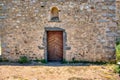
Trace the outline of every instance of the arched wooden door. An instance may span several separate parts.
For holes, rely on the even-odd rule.
[[[47,45],[48,57],[48,61],[61,61],[63,58],[63,32],[61,31],[48,31],[47,34]]]

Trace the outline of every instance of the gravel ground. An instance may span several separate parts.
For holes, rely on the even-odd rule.
[[[17,63],[0,63],[0,80],[120,80],[120,76],[119,78],[118,74],[114,73],[113,69],[114,65],[95,65],[79,63],[75,64],[66,64],[54,63],[50,63],[42,65],[25,64],[22,65]]]

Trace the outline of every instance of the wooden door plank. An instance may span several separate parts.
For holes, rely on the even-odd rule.
[[[63,54],[63,32],[61,31],[48,31],[47,35],[48,41],[47,39],[48,43],[48,60],[57,60],[55,61],[59,60],[62,60]]]

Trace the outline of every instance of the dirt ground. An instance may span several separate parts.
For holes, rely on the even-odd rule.
[[[6,65],[0,64],[0,80],[120,80],[120,76],[119,78],[118,74],[114,73],[113,68],[114,65],[85,65],[84,66],[78,65],[65,65],[67,64],[63,65]]]

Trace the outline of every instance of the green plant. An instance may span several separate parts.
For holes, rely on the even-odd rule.
[[[110,64],[114,63],[112,61],[111,63],[109,62],[97,61],[96,62],[86,61],[80,61],[73,59],[71,60],[73,61],[67,61],[63,59],[62,63],[65,63],[63,64],[68,63],[87,63],[99,65]]]
[[[120,38],[117,38],[116,41],[116,45],[120,45]]]
[[[42,58],[41,63],[47,63],[47,62],[44,58],[43,60]]]
[[[46,63],[48,62],[44,59],[40,59],[42,60],[35,58],[37,59],[33,61],[37,62]]]
[[[1,63],[3,61],[1,57],[0,60]]]
[[[67,79],[70,80],[93,80],[91,79],[84,78],[76,77],[71,77]]]
[[[116,46],[116,59],[118,63],[120,60],[120,44]]]
[[[68,60],[67,62],[64,58],[62,61],[62,63],[68,63]]]
[[[9,60],[7,58],[1,57],[0,58],[0,62],[9,62]]]
[[[37,62],[41,62],[41,60],[37,58],[34,60],[33,61]]]
[[[114,71],[115,73],[119,73],[120,75],[120,65],[116,65],[114,69]]]
[[[25,56],[21,56],[18,61],[20,63],[28,63],[29,61],[27,57]]]

